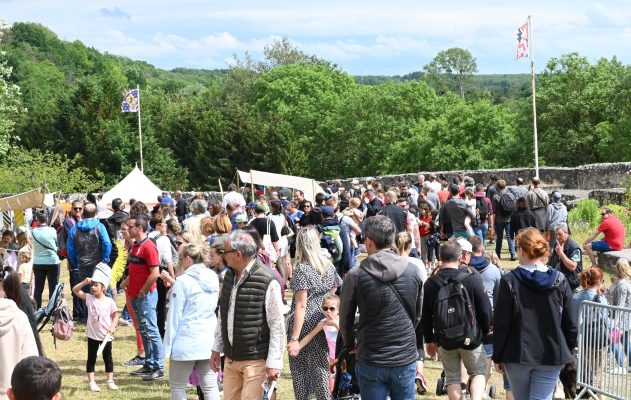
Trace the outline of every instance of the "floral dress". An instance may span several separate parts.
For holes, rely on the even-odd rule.
[[[323,330],[301,350],[297,357],[289,357],[289,361],[295,396],[296,400],[311,399],[315,393],[316,398],[320,400],[329,400],[331,396],[329,378],[329,348]],[[294,293],[303,290],[307,290],[307,302],[303,324],[299,339],[300,340],[313,330],[324,317],[322,310],[323,297],[330,290],[340,286],[341,280],[332,264],[326,265],[327,271],[323,276],[311,265],[303,262],[295,268],[291,282],[291,287]],[[288,324],[288,341],[293,332],[294,318],[291,317]],[[291,315],[294,315],[296,305],[294,300],[291,309]]]

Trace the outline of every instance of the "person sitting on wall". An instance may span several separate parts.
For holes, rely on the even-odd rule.
[[[591,261],[592,267],[595,267],[597,264],[594,252],[597,251],[601,253],[612,251],[622,250],[624,246],[625,230],[624,226],[620,220],[616,217],[611,209],[607,208],[601,208],[601,215],[602,221],[596,231],[585,240],[584,245],[585,250]],[[592,241],[602,233],[604,234],[603,240],[597,241]]]

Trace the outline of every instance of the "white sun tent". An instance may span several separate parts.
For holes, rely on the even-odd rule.
[[[142,201],[146,204],[153,204],[157,203],[157,197],[162,195],[162,191],[143,174],[137,166],[129,173],[129,174],[111,189],[103,195],[101,202],[108,205],[116,198],[121,198],[124,203],[129,203],[129,200],[133,198],[138,201]]]
[[[251,170],[248,172],[237,170],[241,182],[251,184],[253,179],[253,183],[267,186],[286,187],[303,191],[306,199],[314,201],[316,193],[324,193],[324,191],[317,182],[313,179],[294,176]]]

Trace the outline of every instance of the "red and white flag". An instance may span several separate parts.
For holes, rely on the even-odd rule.
[[[529,27],[527,22],[518,29],[517,34],[517,42],[518,42],[516,54],[516,60],[524,57],[528,57],[528,42],[529,38],[528,35]]]

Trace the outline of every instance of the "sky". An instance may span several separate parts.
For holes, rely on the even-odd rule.
[[[62,39],[70,41],[78,40],[100,51],[145,61],[165,70],[180,67],[210,69],[227,68],[235,55],[242,57],[246,51],[256,59],[261,59],[264,46],[281,37],[286,37],[301,50],[333,62],[352,75],[401,75],[422,69],[438,52],[453,47],[461,47],[470,51],[476,59],[480,74],[530,73],[530,59],[515,60],[517,29],[532,15],[532,39],[536,72],[543,70],[548,60],[570,52],[578,52],[593,62],[602,57],[616,57],[625,64],[631,64],[631,1],[625,0],[581,1],[556,0],[513,2],[494,0],[460,1],[393,0],[389,1],[325,0],[307,2],[282,0],[253,1],[183,0],[88,1],[66,0],[0,0],[0,19],[10,24],[14,22],[38,22],[48,27]]]

